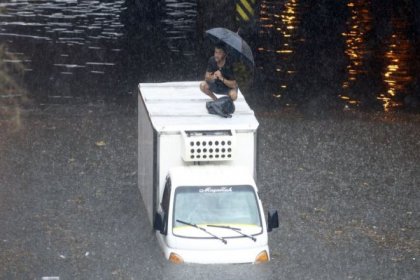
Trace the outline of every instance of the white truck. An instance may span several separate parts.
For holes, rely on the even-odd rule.
[[[139,83],[138,110],[138,184],[148,217],[156,233],[157,239],[164,252],[165,257],[174,263],[262,263],[270,260],[267,232],[278,226],[278,212],[269,213],[266,221],[255,181],[256,175],[256,148],[258,122],[240,91],[235,102],[236,110],[231,119],[208,114],[205,104],[209,99],[199,91],[199,82],[171,82],[169,83]]]

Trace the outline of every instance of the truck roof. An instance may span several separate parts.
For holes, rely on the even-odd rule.
[[[258,122],[253,112],[247,103],[239,89],[237,100],[234,102],[236,109],[231,118],[223,118],[219,116],[208,114],[205,103],[211,99],[199,90],[199,81],[185,81],[183,82],[149,83],[139,83],[139,98],[142,98],[153,126],[157,132],[177,132],[187,130],[209,130],[232,129],[237,131],[244,130],[256,130],[258,126]]]

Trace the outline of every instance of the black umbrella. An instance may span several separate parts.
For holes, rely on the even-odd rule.
[[[225,28],[213,28],[206,31],[206,34],[212,39],[216,41],[225,43],[229,47],[237,52],[254,66],[254,62],[253,55],[251,49],[247,43],[236,33],[229,30]]]

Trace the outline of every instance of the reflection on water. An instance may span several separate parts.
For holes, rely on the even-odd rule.
[[[385,92],[381,93],[378,98],[383,102],[384,111],[388,111],[393,108],[400,107],[403,105],[403,99],[407,94],[408,87],[413,80],[413,73],[410,59],[414,56],[414,51],[410,41],[407,37],[407,22],[403,20],[398,20],[393,17],[392,24],[395,30],[388,41],[387,48],[385,55],[385,66],[382,72],[382,76],[385,87]]]
[[[0,13],[0,40],[7,43],[9,52],[13,52],[26,71],[25,77],[35,94],[46,95],[50,100],[55,99],[72,98],[86,94],[88,87],[94,88],[94,84],[107,84],[104,73],[112,73],[120,51],[119,40],[123,35],[120,17],[124,1],[120,0],[109,2],[90,0],[67,0],[55,1],[43,0],[37,1],[13,0],[0,4],[3,9]],[[80,84],[87,79],[88,84]]]
[[[115,1],[108,3],[92,0],[73,1],[75,0],[53,1],[44,0],[36,1],[17,0],[3,3],[2,7],[6,9],[1,15],[2,21],[0,24],[1,28],[0,38],[10,41],[27,38],[66,46],[83,45],[90,43],[95,43],[99,46],[91,46],[92,49],[101,49],[101,42],[108,40],[115,40],[122,36],[122,25],[119,18],[122,8],[123,0]]]
[[[281,98],[288,85],[293,79],[293,75],[295,75],[296,71],[292,60],[296,43],[303,40],[298,37],[296,32],[299,26],[301,13],[299,0],[273,1],[268,1],[262,0],[260,6],[260,13],[258,22],[259,26],[259,37],[257,51],[257,67],[269,76],[274,74],[274,88],[276,88],[273,96],[277,98]]]
[[[388,7],[392,17],[385,22],[381,23],[388,25],[393,32],[384,36],[385,40],[379,40],[380,49],[374,49],[371,42],[375,40],[372,33],[374,19],[372,13],[374,9],[371,0],[351,0],[346,4],[350,12],[350,16],[347,22],[347,31],[342,34],[345,40],[346,46],[345,53],[348,59],[349,63],[346,69],[347,76],[342,85],[343,91],[339,96],[349,104],[356,105],[360,103],[360,98],[366,97],[366,91],[373,91],[376,99],[379,100],[385,112],[386,111],[404,106],[404,96],[407,95],[410,84],[414,79],[413,67],[415,54],[412,42],[407,36],[409,32],[408,14],[398,13],[393,5],[388,3]],[[377,95],[378,89],[366,86],[379,79],[375,72],[381,72],[381,81],[384,85]],[[373,69],[370,65],[382,65],[382,70],[378,69]],[[386,18],[386,14],[381,16]]]
[[[195,79],[201,78],[207,58],[203,50],[210,49],[207,42],[201,37],[205,30],[215,24],[227,26],[235,19],[234,2],[224,1],[213,7],[217,1],[191,0],[158,0],[154,1],[138,0],[5,0],[0,5],[0,41],[6,45],[6,51],[13,54],[13,59],[1,57],[3,63],[10,65],[15,63],[23,66],[26,85],[33,96],[48,96],[46,102],[90,98],[94,100],[125,93],[140,81],[158,81]],[[395,1],[351,0],[341,1],[291,0],[261,0],[256,2],[258,6],[255,25],[248,28],[249,34],[243,34],[254,48],[256,66],[255,75],[255,94],[270,101],[281,100],[278,104],[305,103],[323,96],[335,103],[338,96],[349,104],[383,105],[384,111],[406,105],[407,97],[413,96],[420,100],[414,66],[418,48],[415,44],[418,35],[408,35],[413,28],[414,17],[407,18],[405,12],[393,14]],[[379,13],[378,6],[392,15]],[[403,1],[398,7],[405,5],[411,1]]]
[[[186,0],[182,1],[164,0],[164,9],[165,15],[162,20],[164,24],[165,37],[168,47],[171,52],[179,53],[185,56],[192,56],[196,54],[194,44],[197,40],[196,32],[197,6],[197,0]]]
[[[350,104],[354,105],[359,103],[356,96],[351,92],[352,87],[354,86],[361,75],[368,75],[367,56],[371,54],[371,50],[368,49],[367,45],[366,38],[372,27],[372,16],[370,11],[372,4],[370,0],[354,0],[347,3],[350,13],[350,18],[346,21],[347,31],[341,34],[345,39],[345,53],[349,62],[346,68],[346,77],[342,85],[343,93],[338,96],[342,99],[345,100]]]

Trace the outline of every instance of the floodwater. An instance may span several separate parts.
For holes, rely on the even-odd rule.
[[[261,1],[259,21],[259,43],[256,50],[259,70],[266,76],[265,85],[270,84],[269,94],[276,98],[288,97],[297,102],[307,99],[315,99],[321,96],[339,97],[347,106],[372,107],[387,111],[397,108],[418,106],[418,88],[419,46],[418,42],[420,27],[415,15],[419,13],[419,3],[407,1],[384,1],[364,0],[334,1],[312,1],[291,0],[287,1]]]
[[[101,94],[96,92],[110,86],[115,87],[118,81],[108,81],[117,78],[121,71],[116,67],[121,54],[121,45],[120,40],[123,35],[123,25],[119,19],[124,1],[101,2],[97,1],[31,1],[20,0],[2,3],[3,11],[1,16],[0,31],[1,42],[6,43],[7,53],[15,59],[5,58],[2,63],[8,64],[17,63],[23,66],[25,85],[34,96],[46,99],[54,104],[55,100],[77,99],[89,94],[94,97]]]
[[[201,79],[207,58],[211,53],[211,44],[203,36],[205,29],[221,25],[234,29],[241,27],[241,34],[251,44],[256,60],[255,70],[240,68],[237,75],[245,94],[282,106],[305,103],[320,99],[331,103],[335,106],[373,108],[386,111],[398,108],[418,109],[420,105],[419,88],[419,19],[420,4],[416,1],[381,1],[369,0],[329,1],[297,0],[270,1],[266,0],[257,1],[254,7],[254,22],[248,26],[235,21],[235,8],[232,1],[218,1],[217,6],[213,1],[185,0],[136,1],[132,0],[102,1],[94,0],[42,0],[38,1],[18,0],[6,0],[1,5],[0,41],[5,44],[6,54],[1,61],[4,65],[23,64],[22,85],[38,100],[48,103],[83,100],[101,100],[134,93],[137,82]]]

